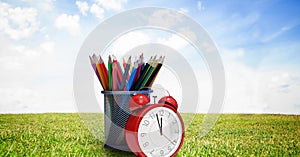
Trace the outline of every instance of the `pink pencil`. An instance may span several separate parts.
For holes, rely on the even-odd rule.
[[[113,61],[112,68],[112,78],[113,82],[112,80],[113,84],[113,88],[112,86],[113,90],[118,90],[118,81],[117,74],[116,65]]]

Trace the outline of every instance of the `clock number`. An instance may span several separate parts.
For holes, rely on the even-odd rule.
[[[155,118],[155,114],[153,113],[150,114],[151,119]]]
[[[160,150],[160,155],[163,156],[164,155],[164,151],[162,150]]]
[[[169,118],[171,113],[169,112],[168,118]]]
[[[150,154],[154,154],[152,153],[156,150],[152,150],[150,153]]]
[[[177,130],[176,128],[175,133],[178,134],[179,132],[178,128]]]
[[[141,137],[145,137],[147,134],[148,133],[141,133]]]
[[[173,123],[171,124],[176,124],[178,122],[175,120],[171,122]]]
[[[143,124],[144,126],[148,126],[149,125],[149,121],[147,120],[145,120]]]
[[[175,145],[177,143],[177,139],[173,140],[172,144]]]
[[[171,146],[168,146],[168,150],[170,151],[171,150]]]
[[[147,147],[149,144],[149,142],[145,142],[143,145],[143,147]]]
[[[164,114],[164,110],[160,110],[159,113],[160,116],[163,116]]]

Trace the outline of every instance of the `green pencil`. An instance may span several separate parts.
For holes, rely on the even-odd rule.
[[[142,84],[140,85],[139,89],[142,89],[145,85],[150,77],[155,68],[153,64],[152,64],[149,69],[146,75],[143,80]]]
[[[112,77],[112,62],[111,57],[109,54],[108,67],[108,78],[109,86],[109,90],[112,90],[112,84],[113,86]]]

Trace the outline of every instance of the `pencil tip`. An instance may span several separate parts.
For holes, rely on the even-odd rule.
[[[116,59],[116,57],[113,53],[112,55],[113,59]]]
[[[131,62],[131,55],[128,59],[127,64],[130,64]]]
[[[161,63],[163,63],[165,59],[165,55],[164,57],[163,55]]]
[[[91,56],[89,54],[89,58],[92,65],[93,64],[93,60]]]

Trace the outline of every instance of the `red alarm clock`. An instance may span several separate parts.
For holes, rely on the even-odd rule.
[[[165,156],[172,157],[176,155],[181,147],[183,143],[184,137],[184,124],[182,119],[178,111],[177,112],[178,105],[176,101],[173,97],[169,96],[164,97],[159,100],[158,104],[154,104],[146,105],[151,101],[146,95],[138,94],[133,96],[129,102],[129,107],[132,111],[132,113],[129,117],[125,129],[125,136],[127,144],[130,149],[135,155],[139,157],[154,156]]]

